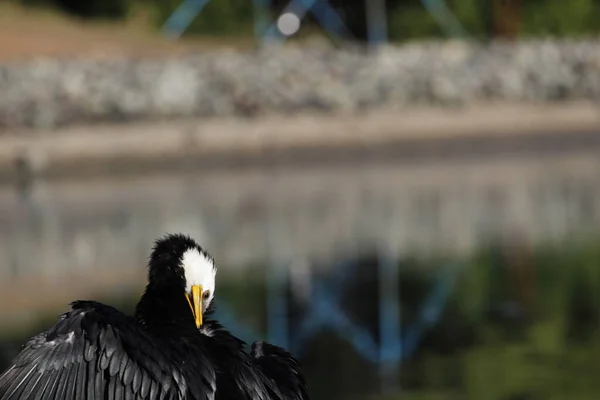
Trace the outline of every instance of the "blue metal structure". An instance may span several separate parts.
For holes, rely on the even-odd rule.
[[[341,17],[331,5],[328,0],[291,0],[284,11],[296,14],[300,20],[310,11],[326,32],[333,37],[339,39],[352,39],[353,36]],[[184,0],[163,25],[163,30],[166,35],[173,38],[179,37],[189,26],[210,0]],[[387,42],[387,18],[385,0],[365,0],[368,38],[370,45],[379,45]],[[255,37],[262,42],[285,42],[285,36],[280,33],[275,22],[269,22],[268,12],[272,0],[252,0],[255,10],[254,17]],[[454,37],[461,37],[467,34],[465,30],[446,4],[445,0],[420,0],[423,5],[448,35]]]
[[[386,43],[388,38],[387,25],[387,17],[386,13],[385,0],[371,0],[366,2],[367,32],[370,45],[378,45]]]
[[[299,328],[292,333],[288,328],[286,287],[288,282],[287,268],[273,265],[267,273],[268,298],[267,303],[268,341],[289,349],[295,354],[301,357],[308,342],[323,330],[331,330],[351,344],[357,354],[380,367],[382,379],[387,382],[384,387],[394,384],[392,379],[397,373],[402,363],[410,358],[417,349],[424,335],[439,319],[458,275],[460,264],[451,263],[443,267],[431,292],[424,302],[417,319],[405,327],[402,335],[400,312],[400,301],[398,283],[400,265],[396,258],[381,254],[379,265],[379,300],[378,304],[379,326],[379,338],[373,337],[367,329],[351,320],[341,307],[340,302],[344,287],[357,271],[358,264],[352,260],[337,264],[329,278],[315,281],[311,286],[308,311],[303,317]],[[221,303],[217,312],[218,318],[236,334],[249,342],[264,337],[239,322],[226,304]]]
[[[332,7],[328,1],[318,0],[292,0],[284,10],[282,14],[287,13],[294,13],[301,21],[308,12],[311,12],[319,22],[325,31],[337,39],[350,39],[353,35],[345,25],[341,17]],[[280,34],[275,22],[270,25],[262,38],[263,41],[281,41],[286,40],[284,36]]]
[[[269,16],[270,12],[271,0],[253,0],[254,8],[254,33],[256,38],[262,37],[267,30],[271,21]]]
[[[184,0],[180,5],[167,20],[163,26],[163,31],[168,37],[175,38],[180,37],[183,33],[202,10],[206,6],[210,0]]]

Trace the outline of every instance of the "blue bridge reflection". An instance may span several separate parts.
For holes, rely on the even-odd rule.
[[[378,335],[372,334],[367,326],[352,319],[342,305],[342,296],[356,275],[360,265],[355,259],[337,263],[326,277],[313,277],[302,315],[295,315],[296,329],[290,329],[290,300],[295,300],[286,292],[290,281],[290,269],[285,266],[272,266],[266,275],[267,283],[267,331],[265,335],[255,331],[241,321],[226,304],[221,303],[217,311],[217,317],[237,335],[249,342],[262,338],[289,349],[300,358],[305,352],[307,345],[318,334],[326,330],[333,332],[340,338],[350,343],[358,355],[372,363],[380,366],[382,372],[388,371],[395,372],[403,362],[409,359],[418,348],[426,332],[436,324],[446,304],[461,269],[459,262],[451,262],[441,267],[429,292],[420,305],[417,318],[402,326],[399,281],[399,274],[402,264],[397,258],[383,254],[378,257],[377,281]]]

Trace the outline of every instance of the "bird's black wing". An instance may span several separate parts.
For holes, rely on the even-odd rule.
[[[209,364],[201,365],[202,359],[188,366],[195,369],[197,378],[193,380],[187,379],[177,359],[179,355],[162,348],[136,320],[121,313],[114,308],[97,302],[73,302],[71,311],[65,313],[51,329],[30,339],[8,368],[0,377],[0,400],[10,399],[69,400],[173,399],[194,398],[201,400],[214,400],[215,374]]]
[[[269,379],[274,391],[278,391],[282,400],[310,400],[305,379],[301,371],[299,363],[293,355],[282,348],[262,341],[257,341],[252,344],[251,351],[251,356],[256,367]]]
[[[200,330],[210,343],[210,354],[217,370],[217,386],[216,399],[236,399],[269,400],[273,398],[267,389],[265,379],[261,372],[254,367],[251,357],[244,349],[245,343],[225,329],[216,320],[206,320]]]

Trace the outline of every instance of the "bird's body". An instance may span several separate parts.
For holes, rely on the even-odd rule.
[[[97,399],[102,400],[140,399],[239,400],[308,400],[304,382],[295,359],[282,356],[286,351],[256,351],[255,346],[251,355],[243,350],[244,343],[226,330],[217,321],[204,317],[210,315],[214,298],[216,269],[212,257],[190,238],[182,235],[169,235],[156,242],[149,261],[148,282],[145,292],[138,303],[133,317],[127,316],[114,308],[94,301],[77,301],[71,304],[71,310],[63,314],[52,328],[31,338],[0,378],[0,400],[16,399],[59,400]]]

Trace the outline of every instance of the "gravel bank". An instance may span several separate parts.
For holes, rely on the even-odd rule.
[[[493,44],[487,46],[462,42],[420,43],[382,49],[375,54],[354,50],[336,50],[320,47],[265,49],[246,52],[211,52],[170,59],[121,59],[117,60],[47,59],[0,66],[0,129],[45,128],[92,122],[145,121],[185,117],[250,116],[306,112],[347,112],[376,109],[401,109],[417,106],[478,104],[493,101],[539,103],[576,100],[600,100],[600,38],[575,41],[551,40]]]

